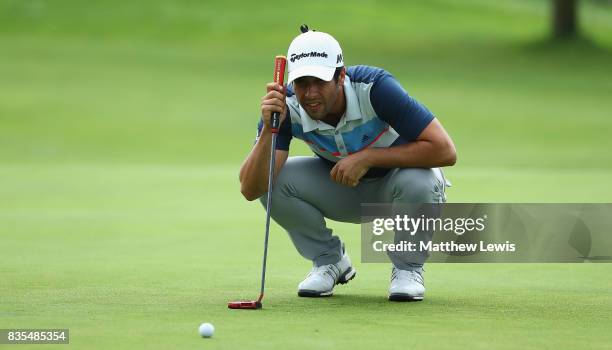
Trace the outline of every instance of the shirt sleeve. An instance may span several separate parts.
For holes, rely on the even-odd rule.
[[[414,141],[430,123],[434,119],[434,115],[425,107],[407,93],[393,76],[385,72],[379,78],[374,84],[370,92],[370,98],[372,106],[378,117],[389,124],[397,131],[402,138],[408,141]]]
[[[290,113],[289,109],[287,109],[287,115],[281,124],[279,130],[276,147],[277,150],[281,150],[288,151],[292,136],[291,126]],[[256,138],[254,143],[258,142],[263,126],[263,121],[264,120],[260,119],[257,129],[257,133]]]

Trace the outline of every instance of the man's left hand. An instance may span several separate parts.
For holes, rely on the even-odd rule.
[[[354,187],[358,185],[360,180],[370,168],[367,161],[367,154],[366,150],[362,150],[338,161],[331,171],[330,174],[331,179],[336,182],[347,186]]]

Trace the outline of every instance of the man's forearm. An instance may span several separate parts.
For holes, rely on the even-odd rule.
[[[456,155],[453,144],[438,144],[430,141],[418,140],[411,143],[387,148],[369,148],[360,152],[368,167],[399,168],[419,167],[424,168],[430,168],[455,165]]]
[[[243,164],[241,168],[239,177],[241,185],[241,192],[248,200],[252,200],[258,198],[266,191],[266,187],[268,180],[268,168],[270,160],[271,135],[270,131],[263,129],[258,140]]]

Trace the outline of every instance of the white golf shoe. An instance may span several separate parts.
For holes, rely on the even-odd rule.
[[[331,296],[333,293],[333,289],[336,284],[344,284],[354,278],[356,274],[355,270],[352,266],[349,256],[344,252],[342,259],[338,263],[319,266],[314,266],[306,277],[298,286],[298,296],[303,297],[320,297]]]
[[[393,266],[388,300],[393,301],[419,301],[423,300],[425,289],[423,277],[420,272],[401,270]]]

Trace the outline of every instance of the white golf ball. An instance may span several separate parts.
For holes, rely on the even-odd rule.
[[[210,323],[202,323],[199,327],[199,334],[203,337],[208,338],[213,336],[214,330],[214,326]]]

